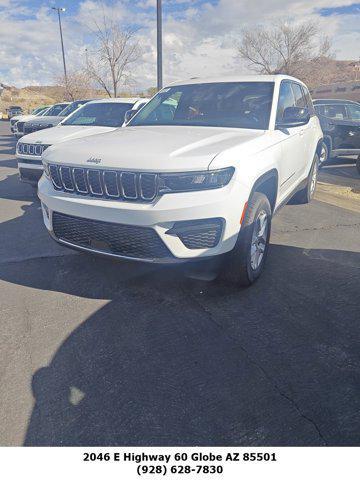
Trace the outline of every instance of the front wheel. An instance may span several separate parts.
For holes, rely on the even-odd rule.
[[[319,159],[318,155],[315,154],[312,166],[309,174],[304,188],[297,192],[291,200],[291,204],[303,204],[310,203],[314,196],[317,184],[318,177]]]
[[[270,204],[268,198],[263,194],[259,192],[255,192],[249,200],[245,216],[235,247],[227,256],[222,267],[221,278],[241,286],[248,286],[255,282],[259,277],[263,270],[268,251],[271,226],[272,213]]]

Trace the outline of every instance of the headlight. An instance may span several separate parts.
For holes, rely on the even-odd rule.
[[[186,173],[164,174],[160,174],[159,183],[159,193],[185,192],[220,188],[225,186],[230,182],[235,170],[233,167],[226,168],[217,170],[209,171]]]

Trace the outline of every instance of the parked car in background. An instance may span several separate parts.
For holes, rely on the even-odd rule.
[[[24,114],[13,116],[10,120],[10,128],[13,133],[14,131],[14,127],[15,123],[23,117],[27,116],[31,118],[31,116],[35,116],[36,115],[42,111],[44,111],[46,107],[44,106],[42,106],[35,109],[29,114],[28,115]]]
[[[25,122],[19,121],[17,125],[19,132],[25,135],[34,131],[36,131],[42,128],[50,128],[58,123],[64,118],[61,114],[71,102],[61,102],[54,105],[47,110],[43,115],[39,116],[35,119],[30,120]]]
[[[36,109],[31,112],[31,114],[25,115],[18,115],[11,118],[10,123],[10,128],[12,133],[14,134],[16,138],[20,138],[23,134],[23,132],[18,131],[17,124],[20,120],[20,122],[25,122],[33,119],[39,116],[44,115],[47,110],[52,106],[50,105],[48,106],[43,106]]]
[[[78,109],[78,108],[87,103],[93,100],[89,99],[84,99],[82,100],[77,100],[70,103],[61,113],[60,117],[63,117],[59,120],[57,118],[55,123],[54,121],[54,126],[58,124],[58,123]]]
[[[58,144],[72,139],[85,137],[96,134],[108,132],[122,126],[125,114],[138,100],[137,98],[111,98],[99,100],[90,101],[79,108],[60,122],[60,124],[54,127],[32,133],[22,138],[17,144],[16,155],[18,159],[18,167],[21,180],[36,185],[43,172],[41,157],[43,151],[51,145]]]
[[[78,100],[67,104],[64,109],[60,111],[57,115],[50,118],[48,114],[43,118],[36,119],[36,121],[28,122],[24,127],[24,133],[27,134],[43,129],[50,128],[57,125],[65,118],[76,110],[83,105],[91,100]]]
[[[10,120],[13,116],[22,114],[23,111],[21,107],[19,106],[10,106],[7,110],[8,117]]]
[[[65,142],[47,148],[42,155],[44,174],[38,184],[38,194],[42,204],[44,223],[54,239],[64,246],[106,256],[148,262],[169,263],[215,259],[223,265],[222,276],[241,285],[250,285],[261,275],[268,250],[272,217],[291,197],[293,202],[308,203],[313,197],[317,183],[318,161],[323,135],[308,90],[304,84],[295,78],[282,75],[255,75],[191,80],[170,85],[162,90],[130,120],[127,126],[108,133]]]
[[[320,166],[324,164],[329,158],[344,155],[360,155],[360,103],[354,102],[349,100],[327,99],[318,99],[313,101],[324,135],[324,141],[322,151],[320,157]]]

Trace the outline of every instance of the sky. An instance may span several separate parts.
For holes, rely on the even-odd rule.
[[[163,0],[164,83],[201,75],[206,76],[249,73],[248,65],[239,59],[236,46],[239,41],[242,29],[261,24],[266,25],[281,17],[294,22],[299,22],[310,19],[316,21],[324,35],[329,35],[333,43],[333,49],[338,59],[360,59],[360,3],[343,0]],[[92,19],[101,13],[98,0],[0,0],[0,82],[16,86],[53,84],[62,72],[62,60],[56,12],[50,8],[54,5],[67,8],[62,17],[65,48],[68,70],[75,71],[83,65],[86,47],[91,50],[93,40],[89,32]],[[136,28],[141,51],[141,58],[133,72],[135,91],[156,85],[156,0],[102,0],[105,4],[106,11],[122,25]]]

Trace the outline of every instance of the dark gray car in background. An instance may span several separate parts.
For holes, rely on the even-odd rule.
[[[353,155],[360,156],[360,103],[348,100],[334,99],[319,99],[313,101],[314,106],[322,128],[324,136],[324,140],[320,160],[323,165],[330,157]]]

